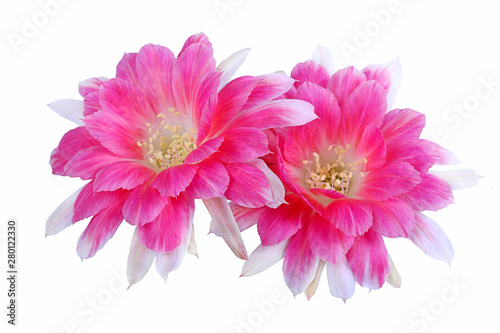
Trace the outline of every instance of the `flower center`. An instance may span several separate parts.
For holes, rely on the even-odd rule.
[[[174,126],[167,124],[165,120],[166,116],[162,113],[158,113],[157,117],[162,119],[160,123],[153,125],[146,123],[149,135],[146,139],[138,141],[136,145],[147,148],[145,159],[162,170],[174,166],[183,164],[188,154],[197,148],[194,136],[194,130],[185,131],[182,126],[174,125]],[[172,109],[168,109],[175,116],[179,116],[181,113]]]
[[[348,143],[345,148],[342,146],[330,146],[328,150],[333,152],[333,156],[330,160],[330,162],[325,164],[320,162],[320,155],[314,151],[313,156],[314,161],[303,160],[303,164],[308,165],[308,171],[306,174],[305,181],[308,188],[315,188],[333,190],[346,195],[352,187],[354,178],[360,179],[364,177],[365,175],[363,171],[367,162],[366,157],[361,161],[350,162],[345,160],[345,157],[351,147]]]

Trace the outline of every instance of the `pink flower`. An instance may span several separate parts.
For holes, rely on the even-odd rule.
[[[389,111],[399,83],[400,65],[398,59],[387,66],[372,65],[360,71],[351,66],[333,73],[331,60],[326,68],[313,60],[296,65],[291,75],[296,81],[294,86],[284,97],[301,99],[314,105],[318,119],[304,125],[270,133],[270,137],[276,136],[274,161],[267,156],[270,165],[286,186],[286,203],[275,209],[267,207],[248,209],[232,202],[233,211],[242,231],[255,223],[262,243],[250,256],[244,266],[242,275],[253,275],[269,267],[284,257],[283,269],[285,281],[294,295],[304,292],[309,299],[315,292],[322,270],[326,267],[331,294],[346,300],[353,295],[356,283],[371,290],[380,288],[386,282],[399,287],[400,279],[384,244],[384,237],[401,237],[408,238],[431,257],[450,262],[453,256],[451,243],[438,225],[421,213],[427,210],[436,211],[454,202],[451,185],[428,170],[435,164],[453,164],[457,161],[454,155],[432,142],[419,138],[425,123],[424,115],[411,109],[396,109]],[[477,182],[477,175],[469,170],[458,171],[472,183]],[[319,48],[315,53],[315,59],[329,59],[327,50]]]
[[[216,67],[211,44],[203,33],[188,38],[177,58],[167,47],[146,44],[138,53],[127,53],[117,66],[116,79],[93,78],[80,83],[79,89],[84,101],[61,100],[48,106],[80,126],[66,133],[57,148],[52,152],[50,161],[54,174],[81,178],[90,181],[60,205],[47,221],[47,235],[55,234],[71,224],[90,217],[90,222],[78,241],[77,252],[82,259],[92,257],[113,235],[123,220],[136,227],[131,245],[128,263],[128,277],[131,285],[143,278],[155,257],[157,270],[164,279],[179,266],[186,252],[196,253],[192,224],[194,209],[194,199],[202,199],[227,244],[238,257],[247,259],[246,251],[227,199],[246,207],[276,207],[283,202],[284,186],[259,157],[268,154],[268,139],[262,131],[268,128],[301,125],[316,118],[311,105],[303,101],[293,100],[272,100],[289,90],[294,81],[281,73],[256,77],[246,76],[227,82],[247,55],[247,50],[237,53]]]

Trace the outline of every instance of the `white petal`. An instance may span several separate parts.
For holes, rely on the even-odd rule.
[[[46,222],[46,236],[54,235],[58,233],[71,225],[73,216],[73,210],[74,204],[83,187],[82,187],[68,197],[65,201],[60,204],[50,216]]]
[[[332,76],[335,72],[334,63],[334,59],[329,49],[323,46],[317,45],[313,51],[312,60],[317,63],[323,66],[327,71],[330,76]]]
[[[466,189],[475,186],[479,180],[482,176],[478,175],[474,170],[470,169],[459,169],[455,170],[442,170],[436,171],[432,170],[428,172],[442,179],[448,183],[453,190]]]
[[[189,232],[189,235],[181,243],[177,248],[170,252],[166,253],[158,253],[156,256],[155,266],[157,271],[164,280],[166,282],[169,273],[175,270],[179,267],[183,260],[187,252],[191,237]]]
[[[279,261],[284,257],[285,250],[287,245],[288,245],[289,239],[286,239],[281,242],[275,245],[270,246],[266,246],[260,245],[250,254],[249,259],[245,263],[242,270],[241,276],[249,276],[257,274],[263,271],[272,266]]]
[[[390,264],[390,272],[388,277],[386,281],[392,286],[396,288],[400,288],[401,286],[402,281],[400,276],[394,263],[391,257],[388,252],[388,257]]]
[[[325,266],[325,262],[322,260],[320,260],[316,272],[316,274],[313,280],[310,285],[306,288],[305,293],[307,299],[310,300],[315,293],[319,284],[320,278],[323,270]]]
[[[217,66],[217,70],[222,73],[220,79],[218,90],[219,91],[226,85],[237,70],[242,64],[246,58],[250,50],[251,49],[247,48],[239,51],[233,54],[223,61]]]
[[[355,288],[356,283],[351,269],[350,268],[346,258],[344,256],[334,264],[330,263],[326,263],[327,271],[327,276],[331,295],[343,299],[344,303],[348,299],[354,294]]]
[[[209,199],[203,199],[203,201],[212,218],[212,222],[214,225],[214,229],[220,231],[222,237],[233,252],[237,257],[247,261],[248,255],[237,224],[232,213],[226,198],[222,197],[217,198]]]
[[[454,256],[454,251],[450,241],[444,232],[435,221],[416,211],[415,223],[415,227],[409,237],[411,241],[421,249],[425,253],[431,257],[451,264],[451,261]]]
[[[271,208],[276,208],[282,204],[286,203],[284,199],[285,194],[285,190],[283,185],[281,181],[269,168],[263,160],[259,159],[256,159],[252,161],[246,163],[253,166],[264,172],[265,175],[270,185],[272,193],[273,201],[266,205]]]
[[[386,66],[390,73],[390,77],[391,81],[389,89],[387,96],[387,111],[391,110],[398,91],[400,86],[402,74],[402,65],[398,57],[394,59],[386,65]]]
[[[84,125],[83,119],[84,107],[84,103],[82,100],[64,99],[60,99],[62,100],[57,100],[47,105],[49,108],[61,116],[75,123],[80,126]]]
[[[151,250],[146,247],[140,242],[138,233],[138,229],[136,228],[133,235],[131,243],[127,265],[127,278],[130,284],[130,286],[142,280],[150,268],[156,254],[155,251]]]

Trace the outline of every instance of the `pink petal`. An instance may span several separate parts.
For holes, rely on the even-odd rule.
[[[391,78],[390,73],[384,65],[370,65],[368,66],[362,70],[362,73],[366,75],[366,80],[373,80],[375,81],[382,86],[383,89],[387,92],[389,89],[391,82]]]
[[[383,168],[367,173],[363,179],[359,189],[356,191],[356,195],[375,201],[383,201],[409,191],[417,185],[420,181],[419,173],[407,162],[393,162],[395,163],[386,164]]]
[[[60,155],[68,160],[72,158],[75,154],[84,149],[100,145],[99,142],[92,137],[85,127],[80,126],[65,133],[61,140],[58,146],[58,151]]]
[[[366,81],[366,76],[354,67],[350,66],[340,70],[333,74],[329,80],[327,85],[327,89],[333,92],[337,100],[340,107],[343,107],[344,102],[351,93],[357,88],[359,84]]]
[[[297,64],[292,70],[291,77],[296,80],[295,86],[298,87],[305,82],[309,82],[314,83],[322,87],[326,88],[327,85],[330,78],[330,76],[325,68],[319,64],[309,59],[308,61]]]
[[[241,259],[246,260],[248,259],[248,257],[245,246],[240,233],[239,228],[233,216],[229,205],[227,201],[224,197],[215,197],[217,198],[203,200],[212,218],[217,230],[219,230],[223,239],[236,256]]]
[[[436,164],[441,165],[451,165],[456,164],[460,162],[458,158],[451,152],[435,143],[424,139],[420,139],[419,141],[429,152],[434,154],[436,158]]]
[[[366,157],[367,161],[365,171],[366,172],[377,169],[381,167],[385,164],[386,160],[386,143],[383,136],[381,131],[372,123],[367,126],[364,129],[360,139],[356,150],[357,156],[357,161]]]
[[[298,100],[275,100],[260,106],[242,111],[237,115],[225,126],[225,130],[242,127],[254,127],[260,129],[264,129],[276,127],[285,127],[302,125],[317,118],[313,111],[312,105],[306,102]]]
[[[248,208],[257,208],[265,205],[273,200],[270,185],[264,173],[255,167],[242,163],[230,163],[224,165],[227,171],[230,179],[227,191],[225,193],[226,198],[235,202],[235,203]]]
[[[347,260],[357,282],[362,286],[369,288],[370,290],[380,288],[386,280],[390,272],[390,268],[387,251],[382,238],[377,232],[370,230],[358,237],[349,251],[346,256]]]
[[[376,126],[380,126],[386,111],[387,105],[386,98],[386,94],[382,87],[375,81],[361,82],[358,87],[344,100],[344,104],[341,104],[337,95],[336,97],[342,109],[342,128],[345,142],[355,145],[365,126],[373,122]]]
[[[254,209],[251,209],[244,207],[238,205],[233,202],[229,203],[233,215],[238,225],[240,231],[243,231],[247,229],[256,224],[261,214],[265,214],[270,209],[267,207],[258,208]],[[212,227],[216,227],[211,225],[211,230],[210,231],[215,233],[216,235],[221,236],[220,231],[216,230]]]
[[[163,209],[154,220],[139,227],[139,239],[146,247],[156,252],[168,252],[172,251],[178,247],[189,231],[190,238],[189,221],[189,212],[194,206],[194,201],[191,199],[187,199],[180,195],[178,198],[169,198]]]
[[[68,162],[68,159],[60,154],[60,150],[57,146],[51,153],[49,162],[51,166],[53,175],[66,175],[65,168]]]
[[[211,160],[206,160],[197,164],[198,169],[190,185],[186,189],[186,193],[189,197],[199,199],[209,199],[223,196],[227,189],[230,179],[226,168],[219,162]]]
[[[317,214],[316,213],[310,221],[308,229],[309,240],[311,249],[319,258],[328,263],[336,263],[341,257],[345,257],[346,253],[352,245],[354,241],[354,237],[345,235],[331,223]]]
[[[133,235],[130,248],[127,264],[127,278],[130,284],[130,286],[142,280],[150,268],[157,253],[149,249],[142,244],[139,239],[138,228],[136,228]]]
[[[94,178],[99,170],[108,165],[123,160],[122,158],[113,154],[107,149],[100,145],[94,146],[81,150],[72,157],[67,163],[64,168],[64,174],[74,177],[79,177],[85,180]]]
[[[273,73],[269,74],[263,75],[257,77],[257,84],[253,90],[242,110],[253,108],[268,102],[272,100],[276,99],[289,90],[293,85],[294,80],[286,75],[279,73]]]
[[[405,140],[409,141],[418,139],[425,124],[425,115],[411,109],[395,109],[385,115],[381,129],[385,139],[388,143],[388,144]]]
[[[168,202],[168,197],[161,196],[161,194],[156,189],[152,187],[152,181],[139,186],[129,192],[128,198],[125,202],[123,209],[123,214],[126,221],[132,225],[140,227],[147,223],[148,223],[155,219],[160,213]]]
[[[61,203],[54,211],[49,217],[46,222],[45,235],[46,236],[54,235],[65,229],[71,225],[73,221],[73,208],[76,201],[80,193],[85,187],[81,187]]]
[[[352,271],[347,261],[345,256],[343,256],[335,264],[329,263],[326,264],[328,282],[331,295],[335,297],[340,298],[345,302],[354,294],[356,282]]]
[[[179,53],[179,56],[191,45],[199,43],[204,45],[210,49],[211,51],[212,49],[212,44],[210,43],[208,37],[203,33],[201,32],[199,33],[191,36],[187,39]]]
[[[242,270],[241,276],[251,276],[259,273],[263,271],[272,266],[283,258],[285,253],[286,247],[288,246],[289,240],[287,239],[279,243],[271,246],[264,246],[261,244],[251,253],[248,259],[245,263]]]
[[[177,197],[181,192],[185,190],[187,186],[191,183],[197,171],[198,167],[196,165],[184,164],[183,165],[173,166],[166,169],[160,172],[156,177],[153,182],[153,188],[156,188],[160,193],[163,196]]]
[[[217,71],[221,72],[220,80],[218,90],[219,91],[228,83],[231,78],[236,72],[237,70],[242,64],[246,58],[250,50],[251,49],[247,48],[234,53],[220,63],[217,67]]]
[[[414,220],[415,216],[413,209],[403,201],[397,198],[392,198],[382,202],[369,202],[373,212],[373,224],[372,229],[377,232],[386,237],[403,237],[408,238],[413,229],[415,224]]]
[[[116,78],[118,78],[129,82],[137,86],[140,86],[140,82],[137,74],[136,65],[137,53],[125,53],[121,60],[117,66],[116,71]]]
[[[284,204],[272,210],[265,210],[258,220],[257,228],[263,245],[265,246],[274,245],[294,235],[307,221],[311,215],[311,210],[302,202],[301,198],[295,195],[287,195],[286,200],[289,204]]]
[[[114,191],[121,188],[122,189],[130,190],[151,180],[157,175],[157,170],[153,169],[150,163],[145,161],[129,160],[123,160],[108,165],[102,168],[96,175],[94,182],[94,191],[98,192],[101,191]]]
[[[78,88],[80,95],[84,98],[85,98],[90,94],[99,90],[102,83],[108,80],[107,78],[103,77],[94,77],[89,79],[79,82],[79,86]]]
[[[125,195],[125,191],[103,192],[94,192],[93,188],[94,186],[94,181],[91,181],[86,185],[80,193],[74,205],[73,211],[74,213],[73,218],[73,222],[76,222],[99,213],[104,209],[111,205],[115,201],[120,199]]]
[[[79,100],[66,99],[62,99],[53,102],[47,105],[50,109],[58,114],[62,117],[71,121],[80,126],[83,125],[84,111],[84,103]]]
[[[263,172],[270,186],[272,198],[272,201],[268,202],[266,205],[271,208],[275,208],[284,203],[285,189],[280,179],[275,173],[271,171],[264,161],[260,159],[255,159],[246,163],[251,165]]]
[[[189,154],[185,159],[185,163],[190,164],[197,163],[209,157],[216,152],[217,152],[224,139],[223,137],[216,137],[205,142]]]
[[[370,206],[362,201],[354,199],[338,199],[329,204],[324,211],[324,217],[330,221],[333,225],[345,234],[351,236],[356,236],[361,235],[367,231],[371,226],[373,221],[372,212]]]
[[[406,202],[414,209],[420,211],[429,210],[436,211],[445,207],[454,202],[453,194],[450,185],[443,180],[435,176],[428,174],[421,174],[421,182],[408,192],[399,195],[399,198]]]
[[[294,295],[299,294],[305,290],[314,279],[319,262],[319,258],[310,250],[307,232],[304,227],[292,237],[286,249],[284,259],[283,270],[285,281],[287,285]]]
[[[402,66],[399,58],[395,58],[395,59],[389,62],[386,66],[390,73],[390,78],[391,84],[389,89],[387,93],[387,102],[388,110],[391,110],[394,101],[400,85],[402,74]]]
[[[99,101],[99,91],[95,91],[87,95],[84,100],[84,109],[83,113],[84,117],[86,117],[102,109],[102,108]]]
[[[269,153],[267,136],[260,130],[253,128],[238,128],[227,131],[222,134],[223,138],[223,141],[218,150],[217,158],[222,162],[226,163],[241,162],[247,162]]]
[[[410,163],[415,169],[421,173],[427,172],[435,163],[436,159],[436,155],[429,151],[421,141],[423,140],[419,140],[415,141],[398,141],[393,144],[389,143],[387,146],[387,154],[386,158],[388,162],[393,161],[401,160]]]
[[[454,255],[454,251],[450,241],[444,232],[435,221],[416,211],[415,222],[415,227],[409,238],[417,246],[425,253],[431,257],[446,262],[450,265]]]
[[[119,200],[114,202],[93,217],[85,230],[80,237],[77,246],[77,252],[81,259],[87,259],[94,256],[97,251],[101,249],[112,236],[113,236],[123,220],[123,215],[121,211],[123,200]]]

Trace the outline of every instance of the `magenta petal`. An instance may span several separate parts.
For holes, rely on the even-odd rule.
[[[298,81],[294,85],[298,87],[305,82],[311,82],[316,84],[322,87],[326,88],[330,77],[326,69],[322,66],[311,60],[297,64],[292,70],[291,77]]]
[[[399,198],[406,202],[414,209],[420,211],[428,210],[435,211],[443,208],[454,202],[453,194],[450,185],[443,180],[435,176],[428,174],[421,174],[421,182],[408,192],[399,195]]]
[[[232,54],[220,63],[217,67],[217,71],[221,72],[220,80],[218,90],[219,91],[224,87],[242,64],[246,58],[250,50],[248,47],[247,49],[243,49]]]
[[[423,214],[416,212],[415,221],[415,227],[409,238],[416,245],[426,254],[433,258],[444,261],[450,264],[454,256],[454,251],[450,241],[444,232],[439,226],[438,224]]]
[[[155,188],[159,191],[162,196],[167,196],[176,197],[188,187],[194,177],[198,168],[196,165],[185,164],[183,165],[173,166],[166,169],[160,172],[156,177],[153,182],[153,188]]]
[[[123,208],[123,213],[126,221],[132,225],[135,225],[139,227],[154,220],[164,208],[168,201],[168,197],[161,196],[161,194],[156,189],[152,187],[152,181],[139,186],[132,190],[130,192]]]
[[[320,259],[310,250],[307,232],[304,228],[292,237],[286,249],[284,257],[283,271],[286,284],[290,289],[294,295],[302,293],[314,279],[318,265]]]
[[[370,290],[380,288],[386,280],[390,271],[390,266],[387,251],[382,238],[377,232],[370,230],[356,239],[353,245],[347,254],[346,257],[356,280],[360,285],[369,288]]]
[[[94,192],[93,188],[94,184],[94,181],[91,181],[83,188],[75,202],[73,210],[74,213],[73,218],[73,222],[77,222],[86,218],[94,215],[98,213],[110,205],[117,200],[121,199],[125,195],[125,191],[101,192]]]
[[[272,200],[265,205],[271,208],[275,208],[284,203],[285,189],[281,181],[277,175],[272,171],[269,168],[266,164],[262,159],[255,159],[251,161],[245,163],[251,165],[263,172],[269,184],[271,190]]]
[[[342,128],[345,140],[348,143],[355,144],[364,129],[369,123],[373,123],[378,126],[381,125],[387,107],[386,94],[382,87],[375,81],[368,81],[362,83],[346,98],[342,106]],[[340,102],[338,96],[336,96],[338,101]]]
[[[270,185],[264,173],[257,168],[243,163],[230,163],[224,165],[229,175],[230,180],[227,191],[225,193],[226,198],[235,202],[235,203],[248,208],[257,208],[265,205],[273,200]]]
[[[246,103],[242,108],[243,110],[252,108],[275,99],[277,98],[289,90],[293,85],[293,79],[292,79],[286,75],[277,73],[273,73],[256,77],[257,83]]]
[[[362,73],[365,74],[367,80],[373,80],[380,84],[384,90],[388,92],[389,88],[391,84],[391,75],[388,69],[383,65],[370,65],[368,66],[362,70]]]
[[[354,240],[354,236],[348,236],[343,233],[327,220],[316,214],[315,214],[313,219],[309,222],[308,233],[311,250],[321,259],[328,263],[335,264],[342,256],[343,258],[352,245]]]
[[[117,66],[116,71],[116,78],[118,78],[129,82],[137,86],[140,86],[137,72],[136,65],[137,53],[125,53],[121,60]]]
[[[49,162],[50,164],[52,169],[52,173],[55,175],[66,175],[65,168],[68,162],[67,158],[61,155],[58,147],[57,147],[51,152],[50,156],[50,160]]]
[[[338,199],[329,204],[325,209],[324,213],[324,217],[330,221],[333,225],[342,231],[345,235],[356,236],[361,235],[367,231],[371,226],[373,221],[372,210],[368,204],[356,199]]]
[[[65,174],[75,177],[79,177],[85,180],[95,178],[98,171],[107,165],[117,162],[123,159],[113,154],[103,146],[99,145],[100,146],[94,146],[80,151],[71,158],[64,167]]]
[[[224,139],[222,136],[220,136],[209,140],[205,142],[193,151],[186,157],[185,162],[187,164],[192,164],[197,163],[209,157],[216,152],[217,152]]]
[[[151,180],[157,175],[157,170],[153,169],[149,163],[144,161],[130,160],[123,160],[108,165],[102,168],[96,175],[94,181],[94,189],[96,192],[103,191],[114,191],[121,188],[122,189],[130,190]]]
[[[420,137],[421,132],[425,125],[425,115],[411,109],[395,109],[385,115],[381,128],[383,134],[385,139],[388,143],[398,142],[404,140],[416,140]]]
[[[289,195],[286,198],[288,204],[281,205],[273,210],[266,210],[260,217],[257,224],[257,228],[263,245],[266,246],[274,245],[294,235],[307,221],[311,214],[311,210],[306,207],[299,196]]]
[[[227,189],[230,179],[227,171],[223,164],[212,160],[206,160],[197,164],[198,169],[191,183],[186,190],[186,195],[189,197],[199,199],[209,199],[223,196]]]
[[[269,153],[267,136],[260,130],[253,128],[238,128],[227,131],[222,134],[223,138],[223,141],[218,150],[217,158],[223,163],[244,162],[253,160],[258,157],[265,155]]]
[[[368,173],[362,180],[361,188],[357,190],[356,195],[375,201],[383,201],[409,191],[417,185],[420,181],[419,173],[407,162],[394,162],[396,163],[387,164],[382,168]]]
[[[256,224],[261,214],[266,214],[269,209],[268,207],[264,207],[253,209],[246,208],[238,205],[231,201],[229,204],[233,215],[238,225],[240,231],[243,231],[247,229]],[[213,232],[220,237],[220,231],[216,230],[211,226],[211,232]]]
[[[408,238],[415,225],[414,218],[415,220],[415,215],[413,209],[403,201],[397,198],[392,198],[383,202],[369,202],[373,212],[373,225],[372,229],[377,232],[386,237],[403,237]]]
[[[199,43],[204,45],[210,49],[211,51],[212,49],[212,44],[210,43],[208,37],[203,33],[201,32],[199,33],[191,36],[187,39],[179,53],[179,56],[191,45]]]
[[[456,164],[460,162],[456,156],[451,152],[435,143],[424,139],[419,139],[419,143],[423,145],[428,152],[433,153],[436,159],[436,164],[441,165],[451,165]]]
[[[346,99],[361,83],[366,81],[366,76],[354,67],[350,66],[340,70],[333,74],[329,80],[327,87],[328,90],[332,91],[337,99],[339,105],[340,105],[342,108]]]
[[[359,160],[364,158],[367,160],[366,165],[365,172],[369,172],[371,170],[377,169],[381,167],[385,164],[386,160],[386,144],[382,132],[372,123],[365,127],[357,147],[357,156]]]
[[[79,82],[79,88],[78,86],[79,94],[84,98],[85,98],[90,94],[95,92],[99,90],[102,83],[108,80],[107,78],[103,77],[95,77]]]
[[[84,117],[86,117],[102,109],[102,108],[99,101],[99,91],[95,91],[87,95],[84,100],[84,109],[83,113]]]
[[[86,259],[95,255],[95,253],[103,247],[109,239],[113,236],[123,220],[123,215],[121,211],[123,200],[113,202],[113,204],[104,209],[93,217],[85,230],[80,237],[77,246],[77,252],[81,259]]]
[[[85,127],[81,126],[76,128],[69,131],[62,137],[58,146],[58,154],[68,160],[72,158],[75,154],[84,149],[100,145],[99,142],[92,137]]]
[[[139,227],[139,240],[148,248],[157,252],[168,252],[172,251],[180,245],[181,241],[185,238],[189,228],[189,214],[190,206],[194,206],[194,201],[181,196],[177,198],[170,197],[162,210],[154,220]]]

